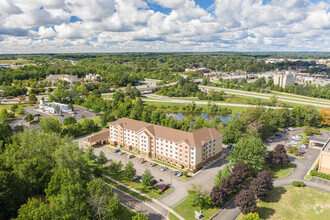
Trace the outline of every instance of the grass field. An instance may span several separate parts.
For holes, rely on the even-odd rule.
[[[176,106],[180,108],[186,105],[187,104],[181,103],[173,103],[159,102],[145,101],[145,103],[149,105],[153,105],[157,107],[162,107],[162,106],[166,108],[167,107],[171,107]],[[232,110],[232,114],[239,114],[246,110],[247,108],[248,107],[244,107],[228,106],[222,106],[220,107],[225,107]],[[164,109],[165,111],[170,112],[174,112],[174,110],[172,109]],[[207,105],[199,105],[197,106],[207,107]],[[185,112],[181,110],[180,110],[176,110],[179,112]]]
[[[89,119],[91,119],[97,124],[101,127],[103,127],[101,121],[100,116],[96,116],[88,118]],[[78,121],[80,122],[82,122],[87,119],[81,119],[81,120]]]
[[[291,163],[288,164],[283,166],[278,166],[270,170],[271,175],[272,173],[273,178],[282,178],[286,176],[290,173],[293,168],[293,164]]]
[[[287,186],[276,188],[270,192],[268,196],[258,203],[257,211],[261,219],[279,219],[283,220],[302,219],[300,220],[306,219],[325,220],[329,219],[330,213],[330,193],[324,192],[313,188],[305,187],[300,187]]]
[[[0,60],[0,64],[6,64],[17,63],[22,65],[33,64],[33,62],[29,60],[23,59],[17,58],[19,59],[13,60]]]
[[[206,210],[199,207],[193,207],[187,199],[183,200],[183,201],[173,208],[173,210],[186,220],[194,220],[195,218],[195,211],[202,211],[202,213],[204,216],[204,218],[203,219],[207,220],[215,214],[219,209],[220,208],[211,208]],[[170,220],[176,220],[177,218],[177,217],[170,213],[169,216]]]

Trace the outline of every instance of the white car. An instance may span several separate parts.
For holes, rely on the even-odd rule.
[[[305,144],[301,144],[300,147],[300,148],[305,149],[307,149],[307,146]]]
[[[293,131],[295,130],[291,127],[289,127],[288,130]]]

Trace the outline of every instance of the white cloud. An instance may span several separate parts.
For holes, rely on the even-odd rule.
[[[307,0],[272,0],[266,4],[261,0],[215,0],[211,10],[202,8],[192,0],[42,0],[0,0],[0,51],[4,53],[9,52],[47,52],[122,51],[183,51],[196,50],[200,51],[239,50],[316,50],[329,51],[330,18],[329,3],[323,2],[313,3]],[[164,13],[150,9],[148,3],[158,4],[162,7],[171,9],[170,13]],[[77,19],[73,24],[69,21],[74,15]]]

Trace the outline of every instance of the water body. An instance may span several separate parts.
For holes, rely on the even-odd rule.
[[[173,116],[176,120],[180,120],[189,116],[193,116],[196,120],[199,116],[201,116],[205,119],[212,121],[214,117],[219,116],[224,123],[228,123],[227,122],[232,116],[236,116],[233,114],[228,115],[224,115],[216,113],[189,113],[183,112],[185,113],[176,112],[172,112],[174,113],[166,113],[166,117]],[[240,115],[238,114],[237,116],[239,117]]]

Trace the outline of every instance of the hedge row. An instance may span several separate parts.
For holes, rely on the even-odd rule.
[[[315,170],[312,170],[310,173],[311,176],[313,176],[324,179],[329,180],[330,180],[330,175],[328,174],[322,173]]]

